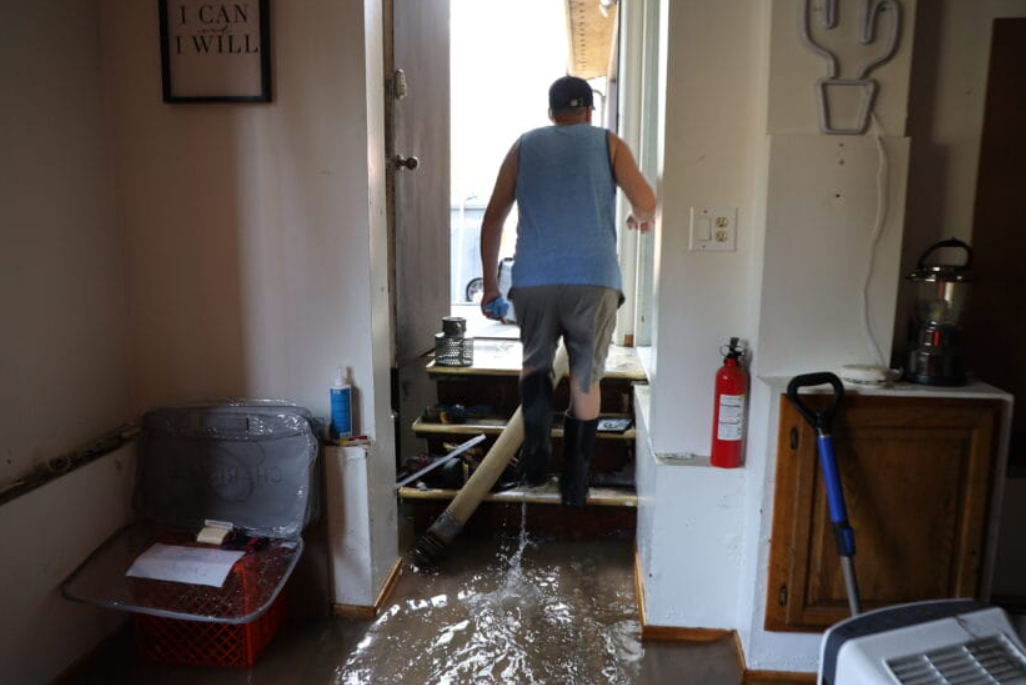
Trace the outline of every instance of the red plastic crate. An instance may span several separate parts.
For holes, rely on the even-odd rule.
[[[250,667],[255,663],[283,622],[287,612],[286,593],[284,589],[264,614],[249,623],[231,624],[173,619],[137,614],[135,621],[136,640],[138,653],[145,658],[161,663],[181,665]]]
[[[250,667],[254,664],[283,622],[287,612],[286,593],[284,588],[264,614],[248,623],[234,624],[139,615],[135,616],[135,626],[137,650],[141,656],[160,663],[186,665]],[[221,618],[247,615],[257,610],[266,600],[273,587],[267,578],[280,578],[280,565],[287,563],[284,550],[273,546],[260,556],[247,554],[236,562],[221,588],[146,579],[132,579],[136,594],[147,606]],[[170,534],[164,541],[169,544],[193,544]]]

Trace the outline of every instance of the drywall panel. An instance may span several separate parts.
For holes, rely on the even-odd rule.
[[[4,561],[0,566],[0,584],[4,617],[0,624],[0,669],[5,683],[49,683],[69,666],[92,649],[124,621],[123,614],[72,602],[60,596],[60,584],[97,547],[118,529],[130,522],[131,495],[135,477],[135,445],[130,444],[73,472],[0,507],[0,537],[4,545]]]
[[[0,2],[0,78],[6,95],[0,113],[0,303],[3,319],[0,341],[0,484],[7,483],[37,465],[90,441],[126,421],[131,411],[126,319],[123,291],[123,263],[115,217],[108,130],[104,116],[98,10],[94,2],[66,0],[49,2]]]
[[[873,137],[771,136],[760,326],[759,373],[786,376],[804,372],[835,369],[845,363],[879,363],[863,319],[863,282],[871,272],[867,294],[869,328],[886,364],[891,347],[899,274],[899,261],[908,153],[908,139],[883,138],[884,159]],[[887,210],[874,246],[874,227],[881,198]],[[881,164],[886,164],[886,175],[880,176]],[[887,190],[878,195],[878,182]]]
[[[755,310],[758,263],[755,233],[761,229],[753,223],[759,125],[758,79],[762,37],[766,30],[758,3],[733,0],[712,3],[697,0],[667,3],[666,111],[662,174],[658,186],[661,208],[656,235],[656,283],[653,338],[655,353],[652,382],[652,438],[655,451],[709,454],[713,377],[722,360],[719,349],[733,335],[751,341],[756,331]],[[688,228],[692,206],[737,207],[737,252],[688,252]]]
[[[660,462],[657,456],[657,509],[653,534],[654,544],[649,567],[645,567],[646,619],[649,625],[697,628],[735,629],[738,594],[727,589],[737,587],[743,545],[742,522],[746,470],[742,469],[720,469],[705,465],[683,465]]]
[[[339,604],[369,606],[373,604],[376,593],[372,570],[371,548],[370,497],[367,469],[367,450],[362,447],[329,447],[323,451],[326,461],[328,526],[334,586],[334,603]]]
[[[394,495],[394,472],[388,481],[382,480],[374,465],[389,459],[364,447],[329,447],[324,452],[326,461],[328,529],[333,583],[333,603],[366,607],[373,605],[398,557],[396,510]]]
[[[383,278],[385,253],[372,244],[372,232],[383,231],[383,200],[370,183],[379,183],[383,146],[383,125],[368,118],[381,115],[381,69],[367,60],[381,51],[381,31],[368,35],[363,5],[319,0],[271,3],[274,102],[266,104],[164,104],[160,98],[159,27],[153,5],[132,0],[102,0],[104,52],[119,189],[119,215],[126,248],[128,296],[137,408],[213,396],[240,395],[280,397],[300,403],[322,416],[327,415],[329,386],[337,364],[352,367],[359,431],[375,436],[378,420],[388,420],[374,391],[380,386],[387,396],[388,381],[375,366],[373,347],[388,344],[387,327],[372,316],[373,293],[388,286]],[[374,112],[369,109],[368,93],[379,98]]]
[[[738,585],[743,549],[742,521],[745,508],[745,469],[720,469],[711,467],[704,459],[691,464],[680,463],[652,451],[647,422],[651,407],[647,388],[637,387],[635,404],[639,429],[637,440],[637,480],[639,503],[637,530],[639,564],[645,596],[646,625],[694,628],[732,629],[736,627],[739,593],[730,590]]]
[[[803,0],[772,0],[772,34],[770,54],[771,69],[768,132],[772,134],[790,134],[813,133],[819,131],[818,114],[814,83],[828,75],[828,61],[806,48],[800,39],[800,18],[804,5]],[[885,53],[886,39],[895,25],[893,12],[887,7],[880,13],[877,22],[877,40],[865,46],[859,42],[859,26],[866,2],[837,2],[837,28],[830,30],[819,29],[825,0],[808,0],[812,17],[813,37],[826,49],[837,56],[838,77],[856,78],[863,67]],[[874,110],[886,134],[901,136],[905,134],[907,112],[909,105],[908,94],[917,6],[916,0],[896,0],[901,16],[897,37],[897,51],[893,58],[870,72],[868,77],[880,83]]]

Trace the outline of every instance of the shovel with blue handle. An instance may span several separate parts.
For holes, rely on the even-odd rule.
[[[840,560],[846,587],[850,610],[853,617],[861,612],[861,603],[854,565],[855,543],[854,532],[848,521],[842,486],[832,441],[832,423],[844,395],[843,384],[834,373],[823,372],[796,376],[790,380],[787,389],[787,398],[816,431],[818,452],[824,480],[836,547]],[[826,410],[816,410],[804,402],[799,394],[800,388],[827,385],[832,386],[832,399]]]

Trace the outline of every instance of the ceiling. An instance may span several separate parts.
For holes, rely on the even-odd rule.
[[[566,0],[568,19],[568,27],[571,49],[569,74],[587,79],[608,75],[610,64],[610,56],[616,33],[618,5],[614,1],[607,11],[608,16],[604,16],[600,8],[600,0]]]

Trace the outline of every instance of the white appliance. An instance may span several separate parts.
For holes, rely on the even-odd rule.
[[[834,625],[824,636],[821,648],[819,679],[821,685],[1026,685],[1026,649],[1010,623],[1004,611],[969,600],[941,600],[896,606],[865,613]]]

